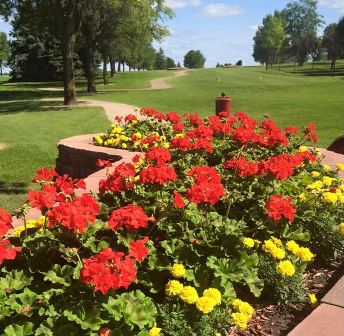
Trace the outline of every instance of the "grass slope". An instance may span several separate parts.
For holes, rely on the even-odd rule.
[[[7,148],[0,150],[0,207],[12,210],[22,205],[25,200],[27,190],[32,187],[31,180],[36,170],[42,166],[54,166],[57,155],[56,143],[60,139],[75,135],[99,132],[108,127],[108,122],[102,109],[80,108],[75,108],[71,109],[67,108],[57,109],[46,107],[47,103],[42,103],[38,102],[32,103],[25,102],[19,103],[12,103],[0,102],[0,142],[7,144]]]

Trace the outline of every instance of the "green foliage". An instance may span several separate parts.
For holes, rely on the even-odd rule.
[[[184,57],[184,66],[188,68],[203,68],[206,60],[200,50],[190,50]]]

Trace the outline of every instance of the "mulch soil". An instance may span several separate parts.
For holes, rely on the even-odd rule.
[[[245,331],[241,331],[234,327],[230,329],[228,335],[233,336],[285,336],[308,315],[309,315],[316,306],[307,302],[305,303],[299,303],[286,307],[280,307],[270,304],[262,304],[252,305],[255,309],[255,314]],[[321,299],[334,285],[344,274],[343,263],[337,262],[333,262],[325,267],[315,267],[309,270],[305,275],[305,279],[306,287],[310,293],[315,294],[319,303]]]

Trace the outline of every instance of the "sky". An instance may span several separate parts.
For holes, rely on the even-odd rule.
[[[252,57],[253,47],[253,39],[256,29],[262,22],[263,17],[276,9],[280,10],[284,8],[289,1],[279,0],[165,0],[167,6],[171,7],[175,14],[173,19],[164,20],[164,24],[169,28],[171,35],[159,43],[154,43],[155,48],[162,47],[166,55],[172,58],[177,62],[183,63],[184,55],[190,50],[200,50],[206,59],[205,67],[213,67],[218,63],[236,63],[239,59],[243,60],[243,65],[254,65],[255,63]],[[340,17],[344,16],[344,0],[318,0],[318,12],[324,17],[325,25],[338,21]],[[0,20],[0,31],[9,32],[11,28],[9,24]],[[322,29],[318,29],[321,35]]]

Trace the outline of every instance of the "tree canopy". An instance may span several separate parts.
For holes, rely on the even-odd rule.
[[[200,50],[190,50],[184,57],[184,66],[188,68],[203,68],[206,60]]]

